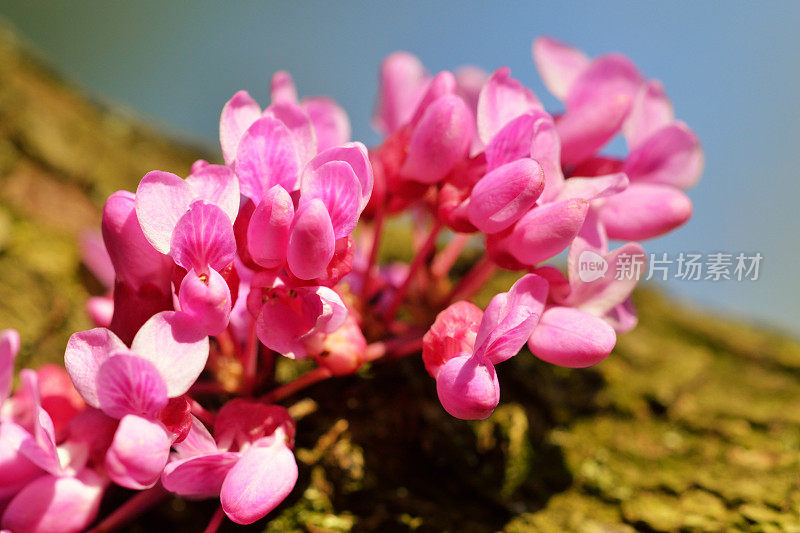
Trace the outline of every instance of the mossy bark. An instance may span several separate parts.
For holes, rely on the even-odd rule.
[[[395,364],[375,364],[360,375],[321,383],[293,400],[291,409],[298,419],[297,455],[302,477],[290,498],[255,529],[271,531],[632,531],[723,530],[800,531],[800,348],[793,340],[686,307],[649,288],[636,294],[641,321],[635,332],[622,336],[613,355],[592,369],[570,370],[549,366],[524,353],[499,367],[503,403],[489,420],[469,424],[447,417],[436,401],[433,384],[416,356]],[[126,114],[96,103],[52,72],[5,27],[0,27],[0,327],[17,327],[24,341],[20,366],[60,360],[69,333],[90,327],[83,308],[85,298],[101,289],[81,265],[76,241],[81,231],[98,228],[100,207],[108,194],[122,187],[131,190],[148,169],[164,169],[184,175],[200,151],[161,135]],[[173,531],[196,531],[215,507],[173,500],[146,516],[132,531],[170,523]],[[511,278],[498,278],[495,283],[508,286]]]

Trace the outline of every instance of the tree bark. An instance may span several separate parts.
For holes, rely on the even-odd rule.
[[[488,421],[467,423],[448,418],[436,401],[434,385],[416,356],[396,364],[376,363],[361,376],[327,381],[292,399],[292,412],[299,419],[297,454],[302,476],[289,500],[256,527],[270,531],[494,531],[667,531],[690,530],[800,531],[800,345],[780,334],[712,316],[648,288],[636,293],[641,323],[632,333],[622,336],[613,355],[592,369],[570,370],[548,366],[526,352],[499,367],[502,405]],[[86,298],[103,290],[81,264],[76,242],[82,231],[98,229],[102,202],[113,190],[134,188],[146,171],[159,168],[184,175],[202,151],[157,132],[131,115],[95,101],[50,70],[7,26],[0,25],[0,326],[18,328],[24,342],[19,366],[61,361],[69,334],[91,327],[83,308]],[[166,504],[141,520],[143,525],[175,521],[175,530],[197,530],[216,508],[212,504]],[[493,283],[508,286],[510,278],[499,277]],[[293,369],[282,363],[279,376]]]

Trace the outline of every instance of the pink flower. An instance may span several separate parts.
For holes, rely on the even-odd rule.
[[[267,272],[262,272],[251,279],[251,289],[248,299],[248,308],[256,321],[256,331],[261,342],[269,348],[289,358],[303,358],[310,354],[321,353],[324,336],[337,330],[343,325],[347,316],[347,309],[338,294],[330,288],[318,286],[304,286],[294,287],[286,284],[284,280]]]
[[[517,281],[508,292],[499,294],[493,298],[476,328],[477,311],[463,303],[454,304],[437,317],[437,321],[426,336],[424,358],[428,369],[436,380],[438,396],[445,410],[453,416],[463,419],[482,419],[491,415],[499,400],[499,387],[494,365],[513,357],[526,342],[539,321],[545,304],[548,287],[545,279],[530,273]]]
[[[140,182],[136,195],[136,213],[145,236],[155,249],[172,257],[176,264],[188,272],[180,285],[179,298],[181,309],[201,323],[208,334],[218,334],[227,326],[232,300],[229,286],[219,273],[231,265],[236,253],[236,243],[232,227],[239,209],[239,186],[235,175],[227,167],[215,165],[197,165],[186,181],[168,172],[153,171],[147,174]]]
[[[82,402],[75,406],[74,390],[64,387],[56,367],[48,367],[38,374],[31,370],[23,370],[20,375],[22,386],[12,399],[8,399],[13,362],[19,347],[19,338],[14,330],[6,330],[0,336],[0,447],[0,527],[14,531],[55,532],[76,532],[85,529],[95,518],[107,483],[106,479],[94,470],[92,451],[88,440],[73,435],[72,425],[81,415]]]
[[[126,342],[130,342],[142,324],[154,314],[172,308],[172,297],[171,282],[173,263],[171,259],[154,248],[147,240],[138,221],[135,210],[135,196],[127,191],[118,191],[110,196],[104,205],[102,224],[103,239],[115,272],[113,316],[109,327]]]
[[[140,489],[152,486],[158,479],[164,467],[174,436],[158,418],[170,400],[186,393],[205,367],[209,351],[208,338],[192,316],[179,312],[162,312],[154,316],[144,324],[134,338],[130,349],[108,329],[100,328],[74,334],[70,339],[65,356],[66,368],[77,390],[89,405],[120,421],[105,460],[105,467],[112,480],[125,487]]]
[[[566,112],[559,119],[557,125],[562,144],[562,163],[574,168],[571,175],[592,176],[622,171],[628,176],[631,186],[620,194],[598,203],[598,211],[611,239],[646,239],[662,235],[685,223],[691,216],[691,202],[679,189],[688,189],[696,183],[702,171],[703,155],[698,139],[684,123],[675,120],[672,106],[658,80],[646,80],[628,59],[618,54],[602,56],[590,61],[582,52],[551,39],[541,38],[534,42],[533,51],[535,61],[550,91],[566,103]],[[596,157],[597,151],[619,132],[625,137],[630,151],[623,163]]]
[[[348,315],[343,324],[325,337],[323,344],[323,353],[316,358],[319,365],[329,370],[333,375],[338,376],[350,375],[358,371],[364,363],[364,359],[367,343],[359,325],[352,315]]]
[[[534,271],[547,279],[550,284],[550,302],[528,343],[529,348],[537,357],[560,366],[583,367],[595,364],[610,354],[616,342],[615,329],[622,332],[632,329],[637,322],[630,296],[638,280],[635,276],[620,275],[623,260],[631,264],[635,262],[646,268],[646,254],[638,243],[629,243],[609,253],[604,228],[595,214],[591,211],[588,220],[570,248],[568,263],[568,278],[552,267],[542,267]],[[582,279],[581,263],[585,263],[594,262],[604,265],[605,273],[594,279]]]
[[[2,517],[2,527],[14,532],[47,533],[76,533],[84,530],[90,525],[97,515],[107,483],[101,476],[91,470],[86,469],[71,477],[58,477],[50,475],[41,476],[26,486],[9,502]]]
[[[265,193],[250,220],[247,232],[247,244],[250,255],[255,263],[267,269],[278,269],[285,266],[293,276],[303,280],[312,280],[325,277],[340,243],[348,239],[355,228],[361,213],[368,203],[372,188],[373,178],[365,147],[359,143],[351,143],[329,149],[313,158],[304,169],[296,207],[288,190],[281,185],[274,185]]]
[[[201,499],[219,496],[223,509],[229,518],[238,524],[250,524],[266,515],[287,497],[296,483],[298,472],[292,449],[295,427],[285,408],[241,400],[231,400],[220,410],[215,425],[216,440],[196,418],[186,439],[174,446],[175,451],[161,478],[165,488],[186,498]]]

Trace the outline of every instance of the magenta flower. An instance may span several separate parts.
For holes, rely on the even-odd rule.
[[[312,353],[316,352],[324,335],[334,332],[342,326],[347,316],[347,309],[338,294],[330,288],[319,286],[307,286],[293,287],[286,284],[284,280],[268,272],[263,272],[253,277],[247,303],[251,314],[256,318],[256,330],[258,337],[265,346],[289,358],[303,358]]]
[[[250,524],[266,515],[287,497],[296,483],[298,472],[292,449],[295,429],[293,421],[283,407],[240,400],[234,400],[226,404],[218,414],[214,429],[216,440],[195,417],[187,438],[174,446],[175,451],[161,478],[165,488],[186,498],[197,499],[219,497],[224,511],[230,519],[239,524]]]
[[[181,309],[202,324],[207,334],[218,334],[227,326],[232,300],[228,284],[219,272],[232,264],[236,251],[233,224],[239,209],[239,186],[235,175],[227,167],[215,165],[196,165],[186,181],[171,173],[155,171],[147,174],[140,182],[136,195],[136,213],[144,235],[157,251],[171,256],[175,263],[187,271],[178,292]]]
[[[90,406],[101,409],[106,415],[121,420],[105,459],[105,467],[112,480],[125,487],[140,489],[154,485],[165,466],[174,436],[158,418],[171,398],[176,398],[187,392],[204,368],[209,351],[208,338],[192,316],[179,312],[161,312],[145,323],[133,339],[130,349],[108,329],[100,328],[74,334],[70,339],[65,356],[66,368],[77,390]]]
[[[550,302],[528,343],[532,353],[541,359],[560,366],[579,368],[594,365],[610,354],[616,342],[615,330],[622,332],[632,329],[637,322],[630,296],[639,279],[632,276],[618,276],[620,261],[638,262],[646,269],[646,254],[638,243],[629,243],[609,253],[604,229],[597,216],[590,212],[587,222],[570,249],[568,263],[568,278],[552,267],[541,267],[535,271],[550,282]],[[580,262],[599,262],[605,266],[605,271],[599,278],[583,280],[580,273]]]
[[[247,232],[247,245],[252,260],[260,266],[269,269],[277,269],[286,266],[293,275],[302,280],[313,280],[325,277],[339,245],[347,247],[345,242],[353,231],[363,210],[367,205],[372,190],[373,178],[365,147],[359,143],[350,143],[345,145],[329,149],[313,158],[304,170],[300,186],[297,207],[287,189],[278,183],[268,189],[251,217]]]
[[[135,195],[126,191],[118,191],[110,196],[104,205],[102,224],[103,239],[115,272],[113,315],[109,327],[126,342],[130,342],[138,329],[154,314],[172,308],[172,293],[171,284],[173,261],[153,247],[146,238],[138,221],[135,210]]]
[[[573,175],[593,176],[621,171],[627,174],[631,185],[626,191],[603,202],[598,211],[610,237],[617,239],[646,239],[662,235],[685,223],[691,217],[691,201],[680,191],[694,186],[703,170],[703,154],[697,136],[683,123],[675,120],[672,107],[660,83],[655,80],[646,80],[628,59],[618,54],[602,56],[590,61],[582,52],[551,39],[541,38],[534,42],[533,53],[536,64],[551,92],[566,103],[566,112],[558,120],[557,127],[562,143],[562,163],[576,167]],[[597,157],[597,151],[619,132],[626,138],[630,152],[623,163]]]
[[[10,377],[13,371],[13,361],[19,348],[19,337],[15,330],[4,330],[0,337],[0,527],[11,531],[48,533],[63,532],[77,532],[85,529],[97,515],[101,499],[108,483],[105,477],[95,471],[89,441],[76,435],[72,424],[81,416],[72,406],[74,390],[59,388],[55,366],[38,375],[33,370],[23,370],[20,375],[22,387],[10,400]]]
[[[483,419],[491,415],[499,400],[499,387],[494,365],[513,357],[526,342],[539,321],[546,301],[548,287],[546,280],[530,273],[517,281],[508,292],[499,294],[493,298],[479,322],[477,318],[480,311],[469,304],[462,302],[454,304],[440,314],[425,339],[423,355],[428,370],[437,382],[437,392],[442,405],[449,414],[462,419]]]

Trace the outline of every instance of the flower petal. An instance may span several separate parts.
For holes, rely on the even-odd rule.
[[[384,59],[380,68],[380,85],[377,105],[373,121],[376,129],[385,135],[391,134],[409,121],[424,94],[430,78],[421,62],[412,54],[405,52],[395,52]]]
[[[480,358],[485,358],[493,364],[497,364],[515,356],[525,344],[538,323],[543,312],[548,293],[548,284],[545,279],[535,274],[527,274],[518,280],[507,293],[500,293],[494,297],[485,311],[475,341],[475,354]]]
[[[322,286],[317,287],[309,287],[298,290],[309,295],[304,297],[315,304],[319,310],[317,316],[316,323],[313,331],[321,333],[332,333],[341,327],[344,323],[348,314],[347,308],[339,295],[332,289]]]
[[[323,203],[330,217],[336,239],[350,235],[357,225],[360,212],[361,194],[361,186],[358,179],[349,163],[342,161],[330,161],[304,173],[301,185],[300,209],[310,201],[319,200]]]
[[[575,307],[599,317],[603,317],[613,309],[627,300],[635,287],[639,280],[636,276],[625,276],[619,277],[617,273],[625,266],[620,262],[625,261],[629,265],[635,261],[645,272],[647,267],[647,256],[642,247],[637,243],[628,243],[614,250],[604,258],[608,269],[603,276],[590,282],[576,283],[568,301]]]
[[[494,136],[485,148],[487,167],[490,170],[519,159],[530,157],[533,137],[534,116],[532,112],[518,116],[511,120]]]
[[[104,243],[109,255],[116,279],[137,289],[148,284],[159,286],[165,282],[169,286],[172,267],[172,259],[155,249],[146,238],[139,223],[135,209],[136,197],[128,191],[117,191],[107,199],[103,212],[102,228]]]
[[[328,149],[322,152],[313,159],[306,168],[305,173],[315,170],[324,164],[331,161],[343,161],[349,164],[358,179],[360,186],[360,211],[363,211],[369,201],[372,191],[374,183],[373,170],[369,158],[367,148],[360,142],[348,143]]]
[[[542,105],[532,91],[510,76],[510,69],[504,66],[493,73],[489,78],[480,93],[477,110],[477,126],[480,139],[486,144],[507,124],[513,119],[521,115],[537,109],[542,109]]]
[[[620,95],[616,98],[608,102],[590,102],[584,105],[570,109],[556,121],[556,127],[561,144],[561,162],[565,165],[576,165],[590,158],[616,135],[629,112],[631,101],[627,95]]]
[[[210,269],[204,280],[193,271],[189,271],[181,282],[178,296],[181,310],[194,318],[207,335],[218,335],[227,327],[232,305],[231,293],[228,284],[216,270]]]
[[[625,190],[629,184],[628,176],[624,173],[616,173],[608,175],[593,177],[572,177],[566,180],[557,200],[582,199],[588,201],[596,199],[615,195]]]
[[[103,328],[96,328],[91,330],[76,333],[71,336],[68,342],[65,354],[65,367],[75,387],[87,403],[95,408],[100,406],[96,388],[97,374],[101,365],[113,352],[127,349],[126,345],[115,335],[110,330]]]
[[[219,496],[225,478],[239,459],[240,454],[233,452],[216,452],[205,455],[200,455],[170,462],[165,468],[161,478],[162,483],[167,490],[185,498],[194,499],[203,499]]]
[[[39,414],[38,420],[34,420],[34,425],[38,427],[44,438],[38,439],[21,426],[11,421],[4,421],[0,426],[0,440],[3,449],[7,447],[12,452],[10,468],[17,472],[11,478],[24,475],[29,470],[28,463],[35,465],[36,474],[41,475],[45,472],[55,475],[63,475],[64,471],[61,466],[54,440],[50,438],[53,432],[45,429],[52,429],[52,423],[44,410],[36,410]]]
[[[454,75],[448,71],[441,71],[428,84],[423,96],[418,105],[408,124],[413,129],[417,125],[429,107],[438,99],[443,96],[454,94],[456,89],[456,81]]]
[[[252,124],[243,135],[238,147],[235,164],[235,171],[239,179],[241,193],[258,204],[261,200],[264,193],[275,185],[280,185],[290,192],[294,191],[298,184],[300,161],[291,132],[284,123],[273,117],[267,116],[259,119]]]
[[[533,266],[554,256],[566,249],[578,233],[584,222],[588,209],[588,202],[578,199],[573,199],[537,206],[531,210],[517,222],[511,235],[510,253],[519,261],[529,266]]]
[[[334,255],[336,238],[331,218],[323,201],[319,199],[311,199],[298,209],[290,235],[287,250],[287,263],[292,273],[300,279],[311,280],[324,275],[327,267]]]
[[[409,143],[407,155],[400,172],[404,178],[428,184],[436,183],[447,175],[456,163],[467,156],[472,137],[473,125],[472,115],[463,100],[455,95],[449,94],[440,97],[428,106],[412,133]]]
[[[571,86],[565,102],[568,111],[589,105],[606,105],[622,97],[631,103],[644,82],[643,77],[630,59],[620,54],[609,54],[595,58],[583,71]]]
[[[641,183],[633,183],[623,192],[603,200],[598,209],[599,216],[606,229],[609,238],[623,240],[642,240],[657,237],[675,229],[688,221],[692,213],[692,202],[682,191],[668,185]]]
[[[75,533],[85,530],[97,516],[106,483],[102,478],[91,470],[85,469],[77,477],[58,477],[47,475],[36,479],[19,492],[10,503],[3,514],[2,527],[15,532],[38,533]]]
[[[672,105],[667,96],[661,83],[656,80],[650,80],[640,88],[634,99],[630,113],[623,126],[622,132],[627,142],[629,149],[634,149],[651,135],[674,120],[674,114]]]
[[[291,227],[294,217],[294,207],[291,197],[283,187],[276,185],[269,190],[250,218],[247,233],[247,246],[252,259],[259,265],[268,269],[278,268],[285,262]]]
[[[14,496],[26,485],[43,474],[43,470],[26,457],[20,450],[20,444],[31,437],[24,429],[12,422],[4,422],[0,427],[0,501],[6,501]]]
[[[657,183],[675,186],[681,189],[688,189],[696,184],[702,172],[704,161],[703,151],[696,135],[682,122],[675,122],[657,131],[637,145],[627,156],[623,169],[634,183]]]
[[[223,510],[230,519],[239,524],[250,524],[265,516],[286,498],[294,487],[297,480],[298,472],[294,456],[290,449],[280,440],[273,439],[269,445],[255,444],[242,453],[240,460],[234,465],[222,484],[220,497]]]
[[[102,227],[104,242],[115,271],[115,275],[113,315],[109,327],[126,342],[130,342],[138,329],[149,317],[158,312],[172,307],[172,297],[171,278],[174,265],[173,259],[155,249],[142,232],[135,209],[135,195],[126,191],[119,191],[112,194],[107,200],[103,210]]]
[[[350,140],[351,128],[349,119],[345,111],[333,100],[325,97],[316,97],[303,100],[301,106],[308,115],[313,125],[317,141],[317,149],[321,152],[330,148],[344,144]]]
[[[480,92],[490,75],[482,68],[470,65],[465,65],[457,69],[454,73],[456,81],[456,94],[462,97],[469,108],[473,113],[477,113],[477,108]]]
[[[545,185],[540,202],[551,202],[558,194],[563,186],[564,178],[561,162],[561,142],[553,118],[544,111],[534,111],[533,137],[531,146],[530,157],[538,161],[544,171]]]
[[[215,453],[219,451],[218,446],[208,430],[194,415],[190,415],[191,425],[190,429],[184,440],[174,443],[173,446],[176,451],[176,457],[182,459]]]
[[[612,350],[616,342],[614,329],[601,319],[583,311],[567,307],[553,307],[546,310],[542,316],[528,343],[529,348],[536,357],[556,365],[572,368],[581,368],[593,365],[605,358]]]
[[[82,233],[80,241],[81,259],[88,269],[103,286],[109,289],[113,287],[115,279],[115,273],[114,268],[103,240],[102,234],[96,231],[89,230]]]
[[[423,338],[422,358],[426,369],[435,380],[441,368],[446,362],[453,358],[473,351],[477,332],[484,312],[470,301],[460,301],[452,304],[438,314],[435,321]]]
[[[544,187],[544,176],[541,166],[532,159],[526,158],[502,165],[486,174],[473,188],[468,209],[468,216],[471,223],[485,233],[497,233],[509,227],[532,208]]]
[[[176,226],[171,241],[170,253],[176,263],[187,270],[194,270],[205,274],[209,269],[220,270],[231,264],[236,254],[236,243],[231,222],[227,215],[218,206],[197,201],[191,205],[186,213],[181,217]]]
[[[20,338],[18,332],[13,329],[7,329],[0,332],[0,406],[5,401],[10,393],[14,372],[14,361],[18,353],[20,346]]]
[[[136,214],[142,230],[147,239],[159,252],[168,253],[173,232],[178,221],[182,217],[196,197],[190,185],[183,179],[172,173],[160,171],[152,171],[145,175],[138,186],[136,193]]]
[[[291,75],[285,71],[278,71],[272,77],[270,85],[270,95],[272,103],[297,103],[298,99],[297,91]]]
[[[111,445],[106,455],[105,466],[108,475],[116,483],[124,487],[136,490],[140,490],[151,487],[157,482],[167,463],[171,443],[168,433],[161,423],[151,421],[135,415],[126,415],[120,422]]]
[[[250,96],[246,91],[239,91],[223,107],[220,120],[220,142],[225,164],[230,166],[235,160],[240,140],[245,132],[254,122],[260,118],[262,111],[260,106]]]
[[[627,332],[631,330],[637,325],[638,321],[637,313],[635,307],[631,298],[628,298],[625,302],[615,307],[603,317],[605,321],[611,325],[618,334]]]
[[[438,397],[445,410],[454,417],[465,420],[476,420],[488,418],[496,407],[499,401],[499,385],[494,367],[489,362],[470,355],[465,354],[449,360],[441,368],[436,379]]]
[[[235,221],[238,213],[240,202],[239,184],[236,176],[229,167],[218,165],[207,165],[187,176],[186,180],[191,186],[196,198],[217,206],[227,215],[232,225]]]
[[[97,374],[97,393],[101,409],[108,415],[118,419],[130,414],[141,416],[147,418],[156,418],[159,412],[167,403],[167,396],[166,385],[153,364],[149,361],[137,356],[132,352],[126,350],[116,353],[102,364]]]
[[[168,397],[175,397],[185,393],[198,377],[205,366],[209,351],[209,342],[208,338],[193,318],[185,313],[168,311],[156,314],[144,324],[133,340],[131,349],[138,355],[153,363],[167,386]]]
[[[588,212],[584,223],[580,231],[570,246],[568,258],[568,276],[572,285],[581,282],[581,276],[580,263],[582,259],[585,261],[587,257],[595,260],[598,255],[604,262],[605,256],[608,252],[608,239],[603,225],[600,220],[596,209],[590,208]]]
[[[555,39],[547,37],[540,37],[534,40],[532,48],[533,59],[547,89],[557,98],[562,101],[566,98],[570,88],[575,81],[588,66],[590,62],[589,58],[581,51]]]
[[[269,405],[258,401],[238,398],[228,401],[219,411],[213,428],[221,449],[243,449],[263,438],[279,434],[283,436],[289,444],[293,441],[296,430],[295,423],[290,416],[286,408],[276,405]]]
[[[282,122],[288,129],[291,133],[299,163],[300,168],[304,167],[314,156],[317,152],[317,141],[314,127],[306,111],[299,105],[295,103],[284,102],[282,103],[274,103],[265,110],[263,116],[268,117],[272,117]]]

